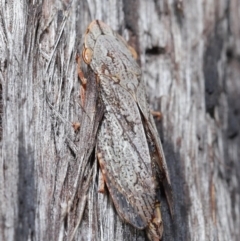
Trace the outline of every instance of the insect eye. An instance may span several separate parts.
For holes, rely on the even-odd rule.
[[[82,51],[82,56],[84,61],[86,64],[90,64],[91,60],[92,60],[93,52],[90,48],[84,48],[83,53]]]

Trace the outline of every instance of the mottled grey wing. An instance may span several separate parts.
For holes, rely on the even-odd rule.
[[[102,91],[101,95],[106,107],[106,112],[98,134],[97,147],[97,152],[100,153],[101,159],[99,162],[102,170],[105,181],[112,198],[117,211],[122,218],[137,228],[142,229],[146,227],[152,218],[155,201],[156,201],[155,184],[153,177],[151,162],[148,146],[143,126],[140,112],[136,102],[130,93],[120,85],[115,83],[110,77],[105,76],[101,76]]]
[[[172,216],[173,214],[173,201],[171,185],[170,179],[169,175],[166,161],[162,147],[158,133],[153,117],[151,113],[147,104],[145,91],[144,86],[142,81],[140,81],[137,89],[136,96],[137,102],[140,110],[143,116],[144,116],[146,129],[148,129],[151,134],[152,141],[154,142],[157,150],[158,156],[157,160],[156,160],[160,169],[162,176],[162,180],[161,180],[164,187],[164,191],[165,191],[169,206],[171,214]]]

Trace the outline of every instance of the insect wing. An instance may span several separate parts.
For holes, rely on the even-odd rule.
[[[141,81],[138,87],[136,97],[137,95],[137,102],[140,110],[145,120],[144,125],[145,123],[145,129],[149,131],[151,140],[155,145],[157,152],[157,158],[155,158],[161,173],[162,179],[162,184],[163,184],[170,210],[172,216],[173,214],[173,201],[171,185],[169,174],[165,157],[160,140],[156,126],[152,115],[149,109],[147,104],[145,90],[142,82]]]
[[[152,217],[155,201],[155,189],[148,146],[142,123],[141,116],[137,104],[130,93],[127,92],[121,85],[117,84],[110,78],[105,76],[103,81],[106,83],[107,90],[103,89],[102,97],[107,109],[98,134],[97,146],[97,150],[100,154],[100,164],[103,174],[105,180],[117,211],[122,218],[141,230],[147,226]]]

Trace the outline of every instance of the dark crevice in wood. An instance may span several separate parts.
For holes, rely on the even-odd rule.
[[[232,48],[230,46],[228,49],[227,47],[226,54],[226,55],[228,62],[235,60],[238,62],[240,62],[240,56],[236,54]]]
[[[33,152],[30,146],[26,149],[26,145],[23,132],[20,132],[19,137],[20,143],[18,151],[18,163],[19,167],[18,184],[18,218],[15,235],[15,240],[28,240],[29,238],[34,236],[35,224],[35,180],[34,163]]]
[[[191,230],[188,229],[187,219],[190,206],[190,196],[189,191],[186,185],[187,181],[184,176],[184,170],[180,155],[181,154],[174,150],[174,144],[165,138],[164,137],[163,130],[162,121],[156,121],[156,125],[158,130],[162,145],[167,164],[169,171],[172,189],[173,197],[173,209],[174,213],[173,217],[171,217],[168,204],[165,195],[162,190],[160,194],[161,206],[161,211],[163,220],[164,228],[163,237],[163,241],[190,240],[190,236]]]
[[[164,240],[190,240],[190,230],[188,230],[188,225],[186,221],[188,216],[188,212],[190,205],[190,199],[189,192],[185,184],[187,181],[184,177],[183,168],[181,165],[180,154],[174,151],[174,146],[169,142],[166,139],[164,145],[163,143],[163,148],[167,162],[168,167],[170,174],[172,188],[173,198],[173,205],[174,213],[173,217],[170,216],[168,205],[165,198],[161,196],[161,210],[163,219],[164,227]]]
[[[181,27],[182,23],[183,25],[184,15],[184,5],[183,1],[179,0],[175,0],[174,7],[174,12],[176,16],[178,21],[177,21]]]
[[[240,106],[237,100],[237,97],[236,100],[233,96],[233,98],[229,98],[228,103],[229,103],[228,118],[228,138],[231,139],[232,139],[238,136],[240,128]],[[238,100],[240,98],[239,96]]]
[[[222,29],[221,22],[219,22],[215,29],[215,30],[209,38],[208,44],[205,51],[204,58],[203,69],[204,73],[205,85],[205,101],[207,114],[208,112],[213,119],[214,117],[214,110],[217,105],[218,105],[218,101],[220,92],[219,80],[218,69],[218,62],[220,59],[224,41],[224,38]]]
[[[151,48],[146,49],[145,53],[147,54],[145,55],[158,55],[165,54],[166,50],[165,48],[162,48],[158,46],[154,46]]]
[[[137,35],[138,31],[138,24],[136,24],[138,20],[139,16],[138,15],[138,10],[139,4],[134,0],[123,0],[123,10],[125,17],[125,24],[126,28],[130,30],[134,35]]]
[[[138,1],[132,0],[123,0],[123,10],[125,18],[124,24],[125,22],[125,27],[129,32],[129,37],[128,42],[130,46],[134,48],[137,53],[141,52],[140,51],[139,46],[139,36],[138,38],[139,32],[139,27],[137,23],[139,18],[139,10],[138,12],[139,5]]]

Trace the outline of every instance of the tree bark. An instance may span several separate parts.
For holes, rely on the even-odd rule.
[[[143,240],[147,240],[145,232],[135,229],[122,221],[116,213],[108,193],[104,194],[98,193],[98,166],[94,152],[95,138],[98,126],[93,124],[99,122],[102,112],[96,105],[97,97],[96,83],[91,83],[87,89],[85,106],[81,108],[80,97],[80,83],[77,76],[76,56],[81,50],[81,39],[88,24],[94,19],[100,19],[124,36],[137,51],[150,103],[152,109],[162,113],[162,121],[156,120],[170,172],[174,199],[174,218],[170,217],[168,206],[164,197],[161,204],[164,226],[164,240],[218,240],[222,241],[239,240],[240,234],[240,132],[240,1],[234,0],[184,1],[180,0],[104,1],[95,0],[79,1],[75,0],[11,1],[0,0],[0,164],[0,240]],[[73,128],[73,123],[80,123],[80,129]]]

